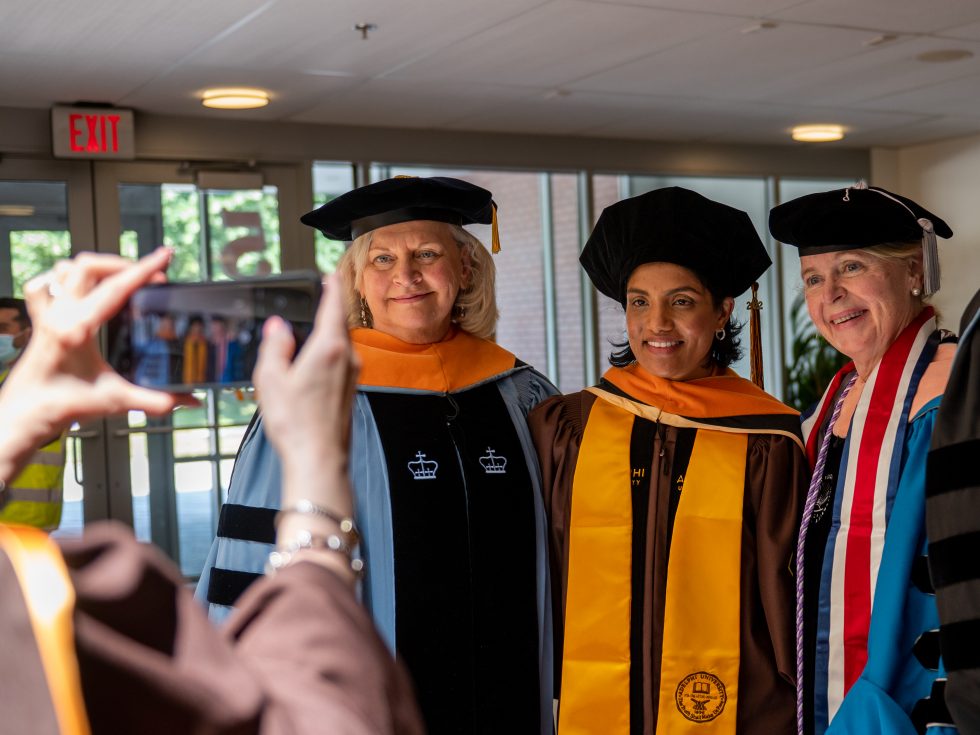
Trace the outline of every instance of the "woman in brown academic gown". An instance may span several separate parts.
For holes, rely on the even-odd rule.
[[[313,333],[294,364],[292,332],[281,320],[269,319],[254,380],[267,402],[264,418],[283,460],[283,509],[269,576],[252,586],[227,626],[219,633],[193,599],[176,568],[151,546],[138,544],[128,530],[104,523],[86,529],[85,538],[56,545],[37,529],[0,524],[0,732],[70,735],[137,733],[285,734],[423,732],[407,678],[395,664],[354,594],[354,572],[349,549],[358,540],[348,521],[353,508],[346,470],[350,410],[355,375],[339,283],[333,280],[322,301]],[[113,372],[98,353],[97,330],[140,285],[162,279],[172,252],[161,248],[136,264],[111,256],[82,256],[29,283],[25,290],[34,325],[34,338],[0,392],[0,495],[36,446],[77,422],[134,409],[161,415],[188,399],[134,386]]]
[[[539,455],[550,521],[556,616],[560,734],[633,735],[639,733],[789,733],[794,731],[794,582],[790,571],[807,471],[797,414],[727,367],[738,357],[738,326],[730,319],[734,302],[771,264],[747,214],[676,187],[628,199],[605,209],[580,258],[597,289],[624,305],[628,339],[597,386],[543,402],[529,418]]]

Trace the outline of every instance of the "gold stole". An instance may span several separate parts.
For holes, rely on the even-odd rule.
[[[0,547],[9,558],[19,583],[29,615],[61,735],[89,735],[90,730],[85,711],[75,650],[72,617],[74,605],[74,592],[60,551],[44,532],[31,527],[0,524]]]
[[[747,435],[700,429],[696,437],[674,523],[668,569],[657,734],[700,733],[707,735],[734,734],[739,664],[741,531]],[[593,734],[630,735],[630,617],[633,565],[631,556],[633,526],[629,451],[634,415],[600,398],[594,403],[587,422],[573,479],[559,725],[561,735]]]

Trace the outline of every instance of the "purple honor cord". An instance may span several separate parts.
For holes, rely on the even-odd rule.
[[[839,417],[846,397],[857,379],[856,372],[845,387],[837,401],[820,446],[803,511],[797,547],[796,562],[796,695],[798,735],[803,735],[803,680],[804,616],[803,605],[804,583],[803,577],[804,565],[804,554],[807,532],[823,479],[824,471],[833,429]]]

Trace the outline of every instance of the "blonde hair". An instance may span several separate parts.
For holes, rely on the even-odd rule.
[[[446,224],[451,236],[460,248],[463,261],[469,268],[469,286],[457,293],[453,309],[455,321],[461,329],[475,336],[487,339],[493,338],[499,313],[495,297],[495,265],[490,254],[477,238],[459,225]],[[338,268],[343,280],[347,305],[347,319],[349,328],[363,327],[361,316],[362,308],[361,288],[373,231],[356,238],[339,261]],[[363,302],[364,315],[369,327],[374,327],[369,307]]]
[[[889,242],[863,248],[866,252],[880,260],[905,263],[911,272],[923,277],[923,260],[922,245],[920,241],[908,242]],[[923,294],[920,298],[924,301],[930,298]]]

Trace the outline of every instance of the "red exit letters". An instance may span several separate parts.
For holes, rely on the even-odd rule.
[[[75,106],[53,106],[51,112],[52,151],[55,157],[63,158],[131,160],[135,158],[134,114],[132,110],[108,106],[79,105]]]
[[[119,153],[118,127],[120,119],[119,114],[91,114],[71,113],[69,117],[70,150],[74,152],[105,153]]]

